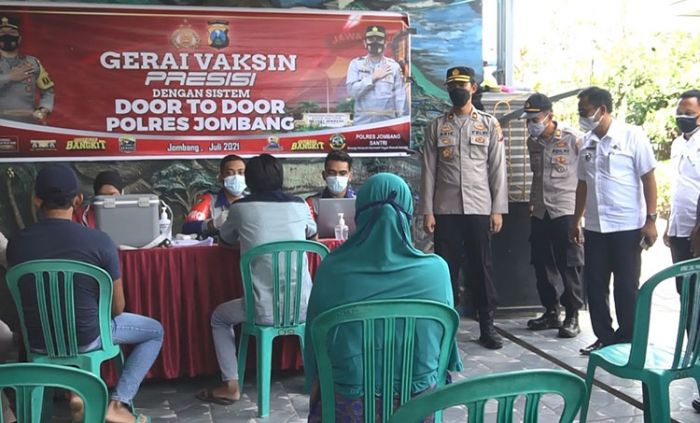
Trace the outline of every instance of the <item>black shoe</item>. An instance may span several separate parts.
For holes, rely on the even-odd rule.
[[[700,399],[694,399],[691,404],[692,404],[693,409],[697,412],[700,412]]]
[[[601,340],[596,340],[594,343],[584,348],[580,349],[580,354],[587,356],[592,352],[600,349],[604,347],[604,345]]]
[[[562,326],[559,328],[558,335],[559,338],[573,338],[577,336],[581,331],[578,322],[578,317],[576,313],[574,315],[566,317]]]
[[[540,316],[540,317],[533,319],[527,321],[527,325],[528,329],[533,330],[539,330],[559,328],[561,326],[561,322],[559,319],[559,311],[547,311]]]
[[[479,323],[481,335],[480,334],[479,343],[484,347],[490,349],[499,349],[503,347],[503,341],[501,336],[499,335],[494,326],[494,312],[479,312]]]

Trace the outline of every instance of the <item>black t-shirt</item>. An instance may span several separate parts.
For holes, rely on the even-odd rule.
[[[107,271],[114,281],[120,277],[119,259],[116,247],[110,237],[104,232],[82,226],[69,220],[61,219],[43,219],[38,223],[23,230],[8,241],[7,258],[10,267],[27,261],[42,259],[61,259],[76,260],[97,266]],[[76,275],[74,282],[74,297],[76,316],[77,339],[80,346],[88,345],[99,336],[98,311],[99,288],[92,278]],[[26,327],[28,332],[30,344],[33,349],[46,349],[37,308],[35,284],[23,282],[20,286]],[[46,292],[48,301],[49,295],[48,288]]]

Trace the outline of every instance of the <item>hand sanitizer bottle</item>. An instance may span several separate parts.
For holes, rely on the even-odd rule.
[[[168,217],[167,211],[164,205],[161,209],[161,213],[159,223],[160,234],[165,234],[167,239],[172,240],[172,228],[171,221]]]
[[[339,222],[338,223],[335,227],[335,239],[344,241],[347,240],[348,236],[348,232],[349,228],[348,227],[345,223],[344,217],[344,213],[338,213],[339,218]]]

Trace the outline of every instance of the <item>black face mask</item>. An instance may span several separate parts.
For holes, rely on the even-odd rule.
[[[19,40],[19,36],[7,34],[0,37],[0,49],[9,52],[14,51],[18,48]]]
[[[367,48],[369,53],[375,55],[381,54],[384,50],[384,44],[382,43],[372,42],[374,43],[367,43]]]
[[[448,91],[450,99],[453,104],[455,108],[460,108],[467,104],[471,97],[471,93],[465,89],[458,88],[456,89],[452,89]]]
[[[676,123],[679,129],[682,133],[687,134],[691,133],[696,130],[698,126],[697,117],[676,117]]]

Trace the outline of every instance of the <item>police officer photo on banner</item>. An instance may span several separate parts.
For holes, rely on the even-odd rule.
[[[347,91],[354,101],[353,126],[369,124],[408,115],[407,94],[407,84],[398,62],[385,55],[388,40],[385,27],[377,25],[368,26],[364,34],[363,44],[367,54],[352,60],[348,68],[346,80]]]
[[[455,307],[464,307],[466,300],[460,296],[461,288],[459,280],[460,268],[465,264],[464,281],[469,289],[470,299],[478,313],[480,328],[479,344],[490,349],[502,348],[502,339],[494,327],[494,316],[498,299],[493,280],[491,237],[502,229],[502,214],[508,213],[508,197],[505,152],[501,127],[495,117],[475,108],[471,100],[478,87],[473,68],[459,66],[448,69],[446,77],[446,86],[453,106],[451,110],[431,122],[425,129],[421,183],[420,205],[424,220],[424,229],[429,234],[434,232],[435,252],[446,260],[449,267]]]
[[[532,330],[558,329],[557,337],[571,339],[580,333],[578,312],[583,305],[582,273],[583,269],[583,246],[568,240],[573,220],[577,182],[577,167],[582,134],[555,121],[552,102],[545,94],[535,93],[526,100],[521,118],[526,120],[528,133],[527,144],[531,170],[533,174],[530,192],[529,209],[531,220],[530,242],[531,246],[531,263],[535,269],[537,292],[545,311],[540,317],[527,321],[527,328]],[[560,318],[561,305],[566,312],[563,324]],[[559,288],[560,280],[564,290]]]
[[[30,123],[44,123],[54,106],[54,84],[47,72],[37,58],[20,52],[22,40],[19,21],[16,17],[4,15],[0,17],[0,119],[6,119]]]

